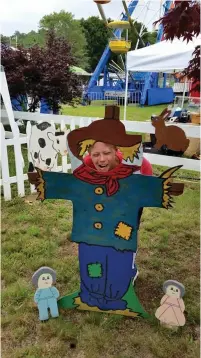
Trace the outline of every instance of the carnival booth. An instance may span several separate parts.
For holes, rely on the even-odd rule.
[[[188,42],[183,40],[175,39],[171,42],[170,40],[166,41],[162,41],[150,46],[148,46],[138,50],[128,52],[127,56],[127,78],[129,71],[133,72],[135,71],[146,72],[169,73],[173,73],[182,70],[187,67],[189,62],[192,58],[192,55],[195,49],[195,47],[201,45],[201,36],[200,36]],[[147,92],[147,102],[150,105],[154,105],[160,103],[160,97],[162,104],[163,97],[168,95],[169,90],[169,96],[173,96],[173,90],[170,88],[150,88]]]
[[[198,37],[189,42],[177,39],[176,39],[171,42],[170,40],[166,41],[166,40],[150,46],[134,51],[130,51],[127,55],[127,78],[130,71],[140,71],[170,73],[181,71],[188,66],[189,62],[192,58],[195,47],[201,45],[201,36]],[[172,91],[172,88],[167,89],[155,88],[150,88],[147,92],[147,99],[148,103],[153,105],[159,102],[159,97],[161,97],[161,101],[164,94],[163,91]],[[184,104],[185,94],[184,90],[180,111],[181,113]],[[191,111],[189,111],[189,117],[192,122],[195,114]],[[126,105],[125,103],[124,115],[124,119],[126,119]],[[189,153],[190,157],[195,151],[193,144],[192,154]],[[170,116],[170,117],[174,116],[174,107]],[[191,146],[195,139],[191,139],[190,142]],[[127,96],[125,92],[125,98]],[[182,153],[177,153],[180,155]],[[126,90],[127,93],[127,87]],[[197,141],[196,144],[197,147]]]

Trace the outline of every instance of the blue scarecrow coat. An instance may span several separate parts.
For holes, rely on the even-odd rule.
[[[163,185],[164,179],[156,177],[135,174],[123,179],[119,179],[120,187],[116,194],[109,196],[106,195],[106,189],[104,185],[96,185],[84,182],[76,178],[71,174],[48,172],[42,172],[42,176],[44,180],[44,198],[49,199],[64,199],[73,201],[73,218],[72,241],[94,245],[112,247],[118,250],[123,250],[136,251],[137,244],[138,213],[140,208],[145,207],[163,207]]]
[[[42,172],[42,177],[41,198],[45,199],[64,199],[73,201],[73,226],[71,239],[75,242],[79,243],[79,255],[81,282],[80,291],[80,297],[82,301],[90,306],[96,306],[103,310],[122,310],[126,309],[126,302],[122,299],[128,290],[133,273],[132,268],[133,252],[137,251],[137,241],[138,213],[140,208],[145,207],[163,207],[163,197],[164,191],[163,187],[164,179],[156,177],[139,175],[137,174],[119,180],[120,188],[113,196],[107,196],[105,186],[87,183],[78,179],[71,174],[48,172]]]

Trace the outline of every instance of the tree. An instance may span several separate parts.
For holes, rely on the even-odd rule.
[[[39,102],[42,98],[46,99],[51,109],[56,113],[60,108],[61,104],[72,103],[73,99],[81,95],[81,87],[78,76],[73,73],[70,68],[71,66],[76,65],[76,61],[72,54],[71,46],[66,40],[56,37],[54,32],[50,31],[47,37],[45,46],[42,48],[36,45],[28,49],[21,47],[17,50],[13,50],[7,46],[2,46],[2,65],[4,66],[11,98],[19,98],[19,102],[28,96],[32,99],[28,110],[34,112]]]
[[[147,32],[142,38],[146,45],[147,42],[148,43],[151,45],[156,43],[157,36],[157,32],[156,31],[154,32]]]
[[[175,37],[180,39],[182,37],[188,41],[200,34],[200,3],[197,1],[175,1],[175,7],[169,11],[166,15],[159,19],[156,23],[159,22],[163,25],[165,38],[168,39],[173,40]],[[193,79],[193,83],[199,83],[200,79],[200,48],[201,47],[197,46],[193,54],[193,59],[189,62],[189,66],[184,70],[184,75],[189,77]],[[197,89],[199,90],[200,85],[197,85]]]
[[[6,45],[10,45],[10,37],[2,35],[3,34],[0,34],[1,42],[1,44]]]
[[[145,45],[148,43],[150,44],[154,44],[156,42],[156,38],[157,36],[156,32],[149,32],[147,28],[145,27],[144,26],[143,31],[141,37]],[[128,39],[131,40],[131,50],[134,50],[136,46],[138,40],[138,36],[137,35],[133,30],[129,29],[128,34]],[[134,24],[135,29],[136,29],[138,34],[139,34],[141,29],[142,23],[135,21]],[[139,40],[138,47],[138,48],[142,48],[143,46],[142,42],[140,41]],[[126,32],[124,31],[122,35],[124,37],[126,36]]]
[[[87,19],[86,20],[82,18],[80,21],[80,23],[85,35],[87,43],[87,52],[89,59],[89,71],[92,72],[94,71],[101,57],[103,52],[109,41],[109,39],[112,35],[111,31],[107,28],[102,20],[95,16],[92,16]]]
[[[29,48],[35,45],[43,46],[45,45],[45,41],[46,31],[45,31],[42,29],[41,28],[38,32],[32,31],[31,31],[28,33],[20,33],[19,31],[15,31],[15,33],[11,36],[10,37],[1,35],[1,43],[15,47],[23,46],[25,48]]]
[[[19,33],[18,37],[17,35],[17,40],[18,46],[22,46],[25,48],[29,48],[35,45],[44,46],[45,44],[46,31],[42,30],[37,31],[39,32],[34,32],[33,30],[26,34]]]
[[[55,12],[49,15],[45,15],[40,21],[40,28],[46,31],[50,30],[54,30],[56,35],[64,38],[70,43],[72,48],[72,52],[77,61],[78,66],[83,68],[87,68],[88,63],[88,59],[86,53],[86,46],[87,46],[85,37],[82,28],[81,28],[79,20],[75,20],[73,15],[63,10],[58,13]]]
[[[92,72],[94,71],[100,59],[105,48],[108,44],[110,38],[114,37],[113,31],[107,28],[103,21],[98,17],[93,16],[86,19],[81,18],[80,23],[84,31],[85,36],[87,41],[87,50],[89,58],[89,62],[90,68],[88,69]],[[156,35],[155,33],[149,33],[145,27],[144,29],[145,35],[143,38],[145,43],[149,42],[150,44],[155,43]],[[132,44],[132,49],[134,49],[136,45],[138,37],[133,31],[129,30],[128,35],[129,40],[131,40]],[[112,53],[111,59],[118,63],[121,67],[121,63],[118,59],[118,56]],[[142,25],[140,22],[135,22],[136,29],[139,33]],[[122,37],[126,37],[126,31],[122,31]],[[111,22],[111,18],[106,21]],[[141,47],[141,44],[138,45]]]

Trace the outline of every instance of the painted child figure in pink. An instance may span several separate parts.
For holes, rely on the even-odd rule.
[[[173,280],[169,280],[164,283],[163,288],[163,292],[164,290],[165,294],[162,298],[160,303],[160,307],[156,310],[155,316],[160,320],[161,324],[171,328],[175,327],[182,326],[185,324],[185,317],[183,313],[185,309],[185,306],[182,298],[185,292],[185,289],[183,285],[177,281]]]

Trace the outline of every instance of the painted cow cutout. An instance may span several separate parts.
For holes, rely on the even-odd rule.
[[[57,164],[58,154],[63,156],[67,155],[67,143],[66,145],[68,131],[59,131],[61,132],[55,131],[54,126],[47,122],[36,123],[32,123],[31,132],[29,143],[29,149],[31,160],[32,165],[45,171],[58,171]]]

